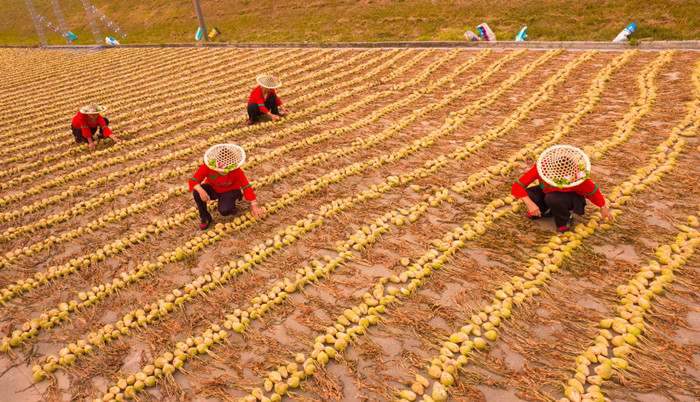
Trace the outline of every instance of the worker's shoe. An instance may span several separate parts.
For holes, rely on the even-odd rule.
[[[200,229],[203,230],[207,230],[210,226],[212,222],[212,219],[210,218],[206,219],[202,219],[201,223],[200,224]]]
[[[560,233],[572,231],[571,227],[572,228],[573,227],[574,219],[573,215],[570,215],[570,217],[568,221],[567,226],[558,227],[556,232],[560,232]]]
[[[249,120],[246,122],[246,125],[252,125],[254,124],[253,121]]]

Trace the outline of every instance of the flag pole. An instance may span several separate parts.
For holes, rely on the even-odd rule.
[[[193,0],[194,2],[195,9],[197,13],[198,18],[200,27],[202,31],[202,34],[204,41],[208,41],[208,33],[205,26],[204,20],[199,2],[199,0]]]

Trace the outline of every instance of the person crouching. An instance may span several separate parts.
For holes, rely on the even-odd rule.
[[[80,109],[73,119],[71,125],[71,129],[76,143],[88,143],[89,149],[94,151],[96,142],[103,138],[111,138],[116,144],[122,141],[114,135],[109,127],[109,120],[101,116],[100,112],[104,112],[107,108],[106,106],[97,105],[93,103]],[[99,128],[99,133],[96,137],[95,135]]]
[[[251,202],[253,217],[263,217],[263,211],[258,205],[254,192],[247,178],[240,167],[245,162],[245,151],[240,146],[233,144],[218,144],[207,150],[204,156],[204,162],[189,181],[189,189],[192,193],[201,219],[200,229],[204,230],[208,229],[212,221],[212,217],[207,208],[207,203],[211,200],[218,200],[218,210],[222,217],[237,213],[236,202],[244,197]]]
[[[249,125],[261,121],[263,115],[266,115],[274,121],[278,121],[280,117],[287,114],[287,110],[283,105],[281,100],[276,94],[275,89],[281,87],[281,81],[271,75],[259,75],[256,79],[259,85],[251,93],[248,102],[247,108],[249,119],[247,123]]]
[[[529,211],[525,216],[531,219],[553,216],[558,232],[570,231],[573,221],[572,211],[580,216],[584,214],[586,199],[590,200],[593,204],[601,208],[601,213],[606,222],[612,221],[613,217],[598,186],[588,178],[590,173],[590,162],[587,155],[578,148],[566,145],[557,145],[549,148],[542,153],[534,166],[514,183],[511,191],[512,195],[523,200]],[[527,187],[535,180],[539,180],[539,185]]]

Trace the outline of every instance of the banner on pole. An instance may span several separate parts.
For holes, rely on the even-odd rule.
[[[474,33],[470,30],[469,30],[464,33],[465,38],[470,41],[479,41],[479,39],[475,33]]]
[[[483,23],[477,26],[480,35],[487,41],[496,41],[496,36],[486,23]]]
[[[209,38],[213,38],[217,36],[221,33],[218,27],[214,27],[209,33],[208,36]]]
[[[635,23],[630,23],[626,28],[621,31],[613,41],[614,42],[624,42],[628,40],[628,36],[632,34],[636,29],[637,27]]]

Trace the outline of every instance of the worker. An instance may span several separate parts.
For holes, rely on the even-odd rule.
[[[581,149],[566,145],[557,145],[549,148],[542,153],[533,167],[513,184],[511,194],[516,197],[522,199],[528,209],[526,216],[530,219],[536,219],[553,216],[558,232],[570,231],[573,223],[573,212],[581,217],[584,213],[586,199],[590,200],[593,204],[601,208],[601,214],[606,222],[611,222],[613,217],[600,190],[596,184],[589,179],[590,169],[590,162],[587,156]],[[538,185],[527,187],[536,180],[540,181]]]
[[[258,86],[254,88],[249,97],[247,108],[249,118],[247,124],[250,125],[260,121],[264,114],[274,121],[278,121],[281,116],[285,116],[288,112],[281,100],[276,93],[275,89],[281,87],[281,81],[272,75],[259,75],[256,79]]]
[[[233,144],[218,144],[207,150],[204,156],[204,162],[189,180],[189,189],[193,196],[201,217],[200,229],[207,230],[212,222],[212,217],[207,208],[207,203],[211,200],[218,200],[218,211],[223,217],[237,213],[236,202],[244,197],[252,204],[252,216],[258,218],[263,217],[263,211],[258,205],[255,194],[251,186],[241,168],[245,160],[245,151],[240,146]]]
[[[109,127],[109,119],[102,117],[100,113],[105,111],[107,107],[92,103],[80,109],[74,117],[72,121],[71,128],[76,143],[88,143],[89,150],[94,150],[97,142],[103,138],[109,138],[118,144],[121,140],[114,135]],[[99,133],[96,137],[95,135],[99,128]]]

